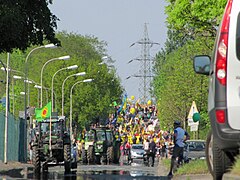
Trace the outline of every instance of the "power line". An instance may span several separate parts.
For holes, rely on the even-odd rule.
[[[140,78],[139,91],[140,97],[142,97],[142,101],[146,104],[148,99],[152,99],[151,94],[151,90],[152,92],[151,86],[152,78],[154,77],[153,74],[152,68],[155,60],[150,56],[150,48],[154,45],[161,45],[158,43],[154,42],[149,39],[147,27],[147,23],[145,23],[144,26],[144,35],[142,39],[130,45],[132,46],[129,47],[135,46],[133,45],[140,44],[141,46],[141,54],[140,58],[136,58],[129,61],[128,64],[135,60],[139,61],[140,63],[140,68],[138,74],[133,75],[126,78],[128,79],[131,77],[135,77]]]

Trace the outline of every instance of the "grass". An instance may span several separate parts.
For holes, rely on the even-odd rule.
[[[185,164],[177,169],[177,172],[175,172],[175,175],[179,175],[196,174],[208,174],[209,172],[207,167],[206,160],[202,160],[198,159],[199,160],[193,160],[188,163]],[[170,167],[170,161],[172,160],[168,159],[164,159],[163,162],[164,166],[166,167]]]
[[[202,160],[198,159],[200,160],[193,160],[186,164],[184,164],[179,168],[178,168],[176,173],[174,174],[176,175],[180,175],[197,174],[205,174],[209,173],[208,168],[206,162],[206,160]],[[240,156],[238,156],[234,165],[229,173],[235,175],[240,176]],[[162,161],[165,167],[170,168],[170,159],[163,159]]]
[[[230,173],[235,175],[239,175],[240,177],[240,158],[239,155]]]

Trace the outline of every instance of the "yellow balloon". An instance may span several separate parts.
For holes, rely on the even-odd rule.
[[[131,96],[131,100],[134,100],[136,98],[133,96]]]
[[[135,108],[131,107],[133,108],[130,108],[130,113],[133,114],[135,113]]]
[[[148,100],[147,104],[150,105],[152,104],[151,100]]]

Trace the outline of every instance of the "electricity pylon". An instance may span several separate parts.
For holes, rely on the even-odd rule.
[[[136,60],[140,62],[140,68],[138,73],[140,74],[131,76],[140,78],[139,91],[140,96],[142,99],[143,103],[147,103],[148,98],[149,99],[153,99],[151,97],[151,85],[153,77],[153,73],[152,69],[154,64],[154,58],[151,58],[150,53],[150,49],[154,44],[161,45],[158,43],[154,42],[149,39],[147,27],[147,23],[145,23],[144,26],[144,37],[140,40],[132,44],[130,47],[134,46],[136,44],[140,44],[141,46],[141,54],[140,58],[137,58],[129,61],[128,63],[130,63],[134,60]]]

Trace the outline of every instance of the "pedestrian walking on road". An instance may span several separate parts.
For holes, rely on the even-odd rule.
[[[156,145],[153,138],[152,138],[150,143],[149,144],[149,149],[150,153],[149,151],[149,156],[151,159],[151,166],[154,167],[155,158],[156,152]]]
[[[173,170],[174,164],[176,160],[176,158],[178,158],[178,162],[181,162],[183,158],[184,144],[184,142],[190,138],[189,134],[183,129],[181,127],[181,122],[179,121],[174,121],[174,131],[173,140],[174,144],[172,157],[171,159],[171,163],[170,170],[168,176],[169,177],[171,178],[173,175]]]

